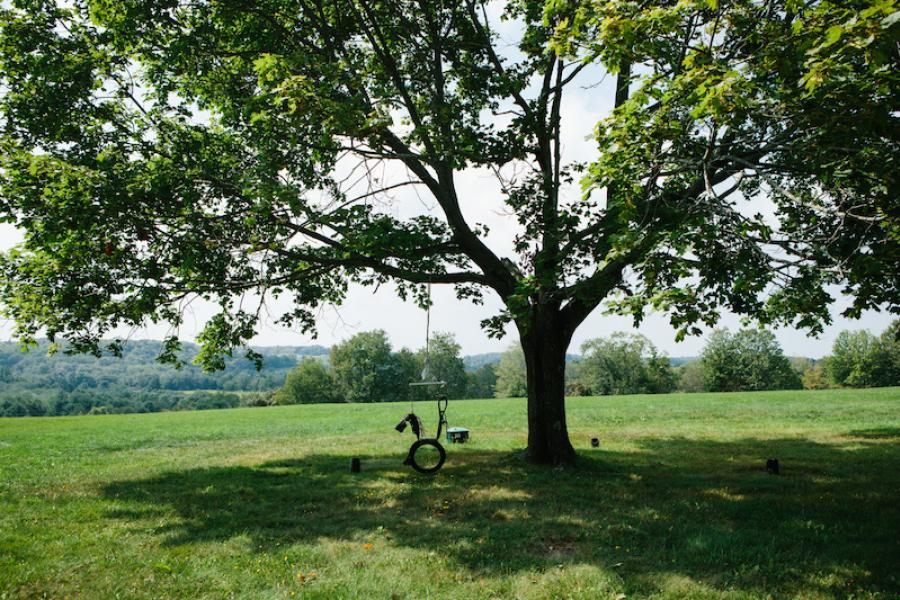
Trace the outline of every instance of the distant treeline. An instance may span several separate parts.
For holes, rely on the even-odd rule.
[[[452,334],[436,333],[431,340],[429,352],[393,349],[384,330],[362,332],[329,349],[320,346],[260,348],[265,364],[260,372],[246,358],[229,359],[225,372],[207,373],[190,364],[179,370],[154,361],[163,348],[158,341],[133,341],[126,345],[123,358],[57,354],[46,357],[47,345],[23,354],[14,343],[0,343],[0,416],[148,412],[304,403],[404,401],[430,398],[441,392],[452,399],[526,396],[525,358],[516,343],[507,352],[463,357]],[[645,393],[738,391],[840,387],[875,387],[900,385],[900,321],[896,321],[878,337],[866,331],[842,331],[837,337],[830,356],[818,360],[786,357],[773,334],[763,329],[717,330],[711,334],[700,358],[667,358],[644,336],[619,332],[583,343],[580,355],[568,355],[565,392],[570,395],[608,395]],[[422,379],[446,382],[440,390],[409,385]],[[199,348],[186,343],[183,358],[188,364]]]
[[[568,355],[566,374],[567,395],[659,394],[676,391],[693,392],[759,391],[852,386],[900,386],[900,320],[878,337],[864,331],[844,331],[838,336],[831,356],[819,360],[786,357],[772,332],[762,329],[743,329],[734,333],[724,329],[712,332],[700,357],[671,359],[661,354],[648,338],[640,335],[617,332],[606,338],[592,339],[581,346],[581,355]],[[432,341],[427,361],[424,352],[393,351],[384,331],[363,332],[332,348],[327,362],[304,358],[273,399],[281,404],[331,402],[374,402],[423,398],[428,393],[408,383],[424,378],[448,382],[442,392],[453,398],[517,397],[527,395],[525,361],[521,348],[515,343],[504,353],[460,358],[458,345],[450,334],[437,334]]]
[[[716,330],[710,336],[700,357],[670,359],[660,354],[650,340],[641,335],[618,332],[607,337],[588,341],[581,348],[581,355],[566,364],[566,393],[573,396],[584,395],[650,394],[674,392],[710,392],[815,389],[834,387],[883,387],[900,385],[900,321],[896,321],[878,337],[866,331],[843,331],[836,338],[831,355],[818,360],[785,356],[773,333],[762,329],[745,329],[732,333],[726,329]],[[526,396],[525,361],[520,347],[511,346],[496,366],[497,380],[494,394],[499,397]]]
[[[288,372],[295,367],[302,356],[327,356],[329,349],[319,346],[257,348],[264,358],[264,368],[258,372],[254,364],[242,357],[229,358],[225,371],[209,373],[190,363],[200,348],[192,344],[184,344],[181,358],[185,364],[180,370],[156,361],[163,348],[160,341],[134,340],[124,345],[122,357],[70,355],[60,351],[48,357],[49,344],[45,342],[27,352],[22,352],[18,344],[0,341],[0,416],[61,415],[105,412],[120,413],[231,407],[244,403],[259,403],[282,385]]]
[[[460,355],[460,346],[450,333],[435,333],[431,338],[428,351],[420,350],[415,352],[404,348],[394,352],[385,331],[376,330],[360,333],[343,342],[332,347],[327,362],[305,357],[288,376],[284,385],[273,398],[276,403],[283,404],[331,402],[379,402],[427,399],[442,394],[452,399],[489,397],[493,395],[497,379],[493,365],[476,359],[489,355],[479,355],[472,363],[474,368],[466,369],[466,362]],[[417,387],[409,384],[424,380],[445,382],[439,389],[433,386]]]

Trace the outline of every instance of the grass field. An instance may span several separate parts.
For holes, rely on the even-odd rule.
[[[437,477],[419,476],[400,464],[413,437],[392,429],[410,406],[401,404],[282,407],[137,415],[0,420],[0,598],[621,598],[897,598],[900,594],[900,389],[575,398],[568,401],[571,437],[582,458],[577,469],[556,470],[525,465],[515,452],[526,442],[524,400],[451,401],[448,421],[472,429],[471,444],[450,446],[447,465]],[[420,403],[414,409],[433,428],[434,403]],[[766,474],[764,460],[779,457],[783,475]],[[362,457],[363,473],[349,474],[349,457]],[[602,446],[591,450],[588,438],[597,435]]]

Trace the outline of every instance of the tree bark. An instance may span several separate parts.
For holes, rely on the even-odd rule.
[[[572,334],[562,325],[558,310],[550,314],[545,313],[535,315],[520,328],[520,337],[525,357],[527,378],[528,410],[528,447],[526,453],[528,460],[540,464],[562,465],[574,462],[575,452],[569,440],[565,412],[565,357]]]

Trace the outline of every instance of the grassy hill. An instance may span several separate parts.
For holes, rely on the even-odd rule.
[[[293,368],[301,357],[327,355],[328,349],[321,346],[271,347],[255,348],[264,358],[263,370],[258,372],[252,362],[239,354],[227,360],[227,367],[224,371],[209,373],[190,363],[199,351],[199,345],[184,343],[181,358],[185,363],[180,370],[156,360],[162,350],[162,342],[153,340],[133,340],[125,344],[122,358],[107,356],[100,358],[82,354],[70,355],[60,352],[48,356],[47,351],[49,343],[43,339],[38,347],[24,353],[15,342],[0,342],[0,386],[14,386],[27,390],[57,389],[69,391],[78,388],[96,389],[121,388],[147,390],[215,390],[246,391],[275,388],[281,386],[288,371]]]
[[[514,452],[525,443],[525,404],[520,400],[450,402],[448,419],[473,431],[470,445],[448,447],[448,465],[435,477],[418,476],[400,464],[412,437],[392,428],[409,409],[407,404],[316,405],[141,415],[0,419],[0,598],[592,598],[891,598],[900,595],[900,468],[900,388],[861,390],[577,398],[568,402],[572,437],[582,457],[580,467],[561,471],[525,465]],[[433,403],[419,403],[414,410],[433,428],[435,416]],[[781,459],[782,476],[768,475],[763,468],[767,456]],[[347,472],[351,456],[362,457],[362,473]],[[592,435],[602,439],[598,450],[588,447]]]

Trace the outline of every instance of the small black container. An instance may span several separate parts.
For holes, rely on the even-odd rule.
[[[590,443],[591,441],[591,446],[595,448],[599,447],[600,443],[600,442],[599,438],[593,437],[595,438],[591,438]]]
[[[350,473],[359,473],[361,470],[361,463],[360,458],[356,457],[352,457],[350,463]]]

